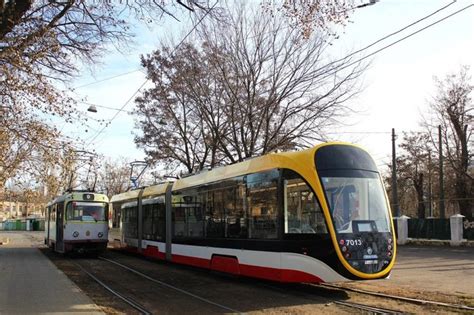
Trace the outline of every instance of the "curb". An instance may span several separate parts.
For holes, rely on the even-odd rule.
[[[474,241],[468,240],[464,240],[458,244],[456,245],[452,245],[450,240],[425,239],[418,239],[408,238],[405,244],[398,244],[398,246],[409,245],[413,245],[434,246],[440,246],[461,247],[474,247]]]

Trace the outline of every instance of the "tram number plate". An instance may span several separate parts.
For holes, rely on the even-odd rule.
[[[353,240],[350,239],[346,239],[345,242],[348,246],[361,246],[362,244],[362,243],[361,239],[357,239]]]

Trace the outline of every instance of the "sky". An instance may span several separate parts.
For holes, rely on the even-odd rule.
[[[402,38],[473,3],[467,0],[460,0],[422,22],[394,36],[390,37],[367,50],[366,54],[381,50],[368,59],[372,62],[362,78],[363,92],[346,104],[358,112],[344,119],[345,124],[328,131],[328,139],[352,142],[363,146],[371,153],[380,169],[386,168],[391,159],[391,131],[394,127],[400,141],[402,132],[420,131],[421,115],[427,112],[431,98],[435,95],[434,76],[441,78],[458,71],[461,65],[471,66],[471,76],[473,71],[474,51],[474,7],[469,8],[406,39]],[[144,160],[144,152],[136,148],[133,141],[134,119],[130,114],[134,108],[133,99],[142,84],[146,89],[145,76],[140,69],[139,55],[149,53],[158,47],[161,40],[165,40],[173,33],[178,39],[183,37],[192,27],[186,16],[181,16],[179,22],[170,18],[163,19],[161,25],[153,29],[139,28],[135,45],[125,53],[109,52],[92,71],[86,70],[74,83],[76,98],[92,104],[118,109],[124,107],[124,111],[111,110],[103,107],[97,107],[98,113],[87,113],[88,104],[79,103],[80,109],[91,119],[113,119],[109,127],[92,123],[90,128],[79,126],[63,126],[63,131],[71,136],[81,136],[92,150],[111,158],[125,157],[131,160]],[[339,39],[333,43],[332,51],[336,57],[364,47],[430,14],[452,2],[432,0],[381,0],[374,5],[356,9],[350,18],[351,23],[341,31]],[[381,48],[398,40],[402,41],[385,49]]]

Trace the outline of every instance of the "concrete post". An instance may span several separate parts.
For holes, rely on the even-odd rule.
[[[403,215],[400,217],[396,217],[397,223],[397,234],[398,232],[397,244],[402,245],[406,244],[408,239],[408,219],[410,219],[410,217]]]
[[[450,240],[451,247],[452,246],[459,246],[463,241],[463,222],[464,216],[459,214],[457,214],[450,217],[451,242]]]

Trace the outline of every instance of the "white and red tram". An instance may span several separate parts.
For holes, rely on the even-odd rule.
[[[105,195],[84,190],[85,191],[69,191],[48,203],[46,210],[45,233],[45,243],[56,252],[63,253],[75,252],[80,253],[93,253],[97,254],[106,250],[108,242],[108,211],[109,205],[107,196]]]

